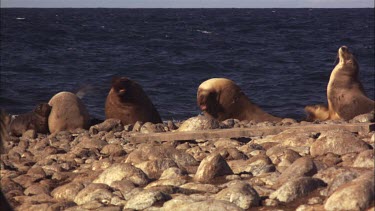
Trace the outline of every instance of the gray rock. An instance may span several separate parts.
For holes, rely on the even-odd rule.
[[[366,150],[360,153],[359,153],[354,162],[352,166],[354,167],[361,168],[371,168],[373,169],[375,167],[374,162],[374,150],[372,149],[368,149],[370,150]]]
[[[288,181],[292,179],[294,179],[305,176],[310,176],[314,175],[317,171],[316,167],[313,161],[310,157],[302,157],[298,159],[283,172],[282,173],[278,179],[276,186],[277,187],[279,187]]]
[[[134,183],[135,184],[140,185],[144,185],[148,183],[148,179],[144,172],[141,170],[129,164],[125,163],[116,163],[111,166],[98,176],[99,177],[92,182],[95,183],[103,183],[108,185],[112,185],[110,184],[115,181],[119,181],[123,179],[127,179]]]
[[[299,178],[292,180],[289,181],[284,184],[274,192],[270,195],[270,198],[279,200],[281,202],[285,202],[287,203],[292,201],[311,192],[319,187],[324,186],[325,186],[325,183],[321,180],[309,177],[299,177]]]
[[[237,182],[232,185],[220,191],[220,192],[215,195],[215,199],[227,201],[235,204],[239,207],[246,210],[250,208],[251,207],[258,206],[260,201],[260,198],[257,192],[248,183],[244,182]]]
[[[193,131],[202,130],[215,129],[220,128],[220,123],[216,120],[212,118],[211,118],[201,115],[198,116],[190,118],[183,122],[181,126],[176,130],[179,131]]]
[[[74,202],[79,205],[81,205],[85,204],[89,202],[96,201],[102,203],[107,203],[111,202],[112,194],[108,186],[104,184],[90,184],[79,192],[74,199]]]
[[[124,208],[126,209],[130,209],[141,210],[150,207],[154,204],[158,202],[162,202],[170,198],[168,197],[170,196],[163,194],[163,193],[159,191],[145,190],[135,195],[127,201],[127,202]]]
[[[208,156],[203,160],[202,160],[194,177],[194,180],[203,183],[211,181],[214,178],[218,176],[228,175],[229,174],[233,174],[232,170],[230,168],[227,163],[222,157],[220,154],[213,154],[209,156]]]
[[[58,187],[54,189],[51,193],[51,194],[55,199],[59,200],[74,201],[74,199],[76,196],[84,187],[81,183],[73,182],[66,184]]]
[[[348,153],[357,152],[361,152],[370,148],[365,142],[361,140],[350,132],[343,130],[333,130],[331,131],[322,132],[322,133],[318,139],[312,144],[310,149],[310,153],[313,157],[325,154],[330,152],[339,155],[343,155]]]
[[[368,208],[373,201],[374,193],[374,173],[371,171],[339,187],[325,202],[324,207],[327,210],[364,210]]]

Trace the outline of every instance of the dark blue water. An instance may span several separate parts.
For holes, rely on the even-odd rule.
[[[326,102],[326,88],[338,48],[346,44],[356,55],[360,64],[360,77],[370,98],[374,99],[374,9],[368,9],[1,9],[1,78],[0,107],[11,113],[21,113],[31,110],[37,103],[48,100],[59,91],[74,91],[87,84],[91,85],[91,89],[83,99],[92,115],[103,119],[105,98],[110,88],[110,81],[113,75],[126,76],[140,83],[153,101],[164,120],[171,119],[180,120],[199,114],[196,104],[196,90],[200,83],[209,78],[216,77],[227,77],[239,84],[250,99],[272,114],[283,117],[304,118],[304,105]]]

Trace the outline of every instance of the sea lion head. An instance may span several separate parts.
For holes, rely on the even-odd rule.
[[[339,59],[339,64],[343,65],[346,67],[351,67],[349,68],[344,68],[344,70],[348,70],[354,74],[357,74],[358,72],[358,65],[357,61],[355,57],[349,50],[347,46],[341,46],[338,51],[338,55],[337,56]]]
[[[309,105],[304,108],[305,112],[306,112],[307,116],[306,120],[309,121],[322,120],[320,121],[328,120],[329,118],[329,110],[327,106],[322,104],[317,104],[319,105]]]
[[[141,96],[143,96],[142,91],[143,91],[140,85],[126,77],[114,77],[112,80],[112,88],[116,95],[124,102],[131,102],[135,101]]]
[[[36,107],[33,111],[37,114],[44,117],[48,117],[51,111],[52,107],[47,103],[41,103],[36,106]]]
[[[232,81],[228,79],[222,78],[213,78],[203,82],[198,88],[197,95],[197,104],[202,111],[207,113],[213,117],[217,118],[227,111],[232,109],[238,99],[242,93],[239,87]]]

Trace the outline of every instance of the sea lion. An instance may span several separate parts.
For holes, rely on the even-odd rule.
[[[319,105],[309,105],[304,108],[306,109],[304,109],[307,115],[306,121],[311,121],[320,120],[318,121],[333,120],[340,119],[335,113],[331,112],[328,108],[328,106],[321,104],[317,104]]]
[[[272,121],[277,122],[282,120],[277,117],[271,115],[265,112],[259,107],[255,104],[251,102],[249,98],[243,93],[239,86],[232,81],[228,79],[224,78],[213,78],[203,82],[198,88],[197,95],[197,103],[200,108],[204,113],[204,114],[212,117],[220,121],[233,118],[233,119],[246,120],[258,122],[267,121]]]
[[[158,112],[149,98],[142,88],[139,84],[125,77],[116,77],[112,79],[112,86],[107,97],[105,105],[105,111],[106,119],[115,118],[121,120],[122,124],[134,124],[138,121],[144,122],[163,123]]]
[[[89,123],[89,115],[85,106],[79,98],[74,94],[70,92],[59,92],[50,99],[49,104],[52,108],[48,120],[48,126],[51,133],[56,133],[56,132],[68,130],[68,131],[73,130],[79,128],[88,129]]]
[[[353,54],[350,52],[346,46],[339,47],[338,54],[339,62],[332,71],[327,88],[327,94],[328,106],[329,110],[332,114],[337,115],[340,119],[349,120],[360,114],[368,113],[375,109],[375,102],[367,97],[364,90],[363,86],[359,80],[358,74],[359,72],[359,66],[357,61]]]
[[[45,134],[49,132],[48,125],[48,118],[51,111],[51,106],[46,103],[41,103],[36,106],[36,108],[31,112],[27,113],[16,116],[14,120],[10,122],[9,130],[12,135],[17,136],[22,136],[22,134],[26,131],[31,129],[35,130],[35,132],[39,133],[43,133]]]

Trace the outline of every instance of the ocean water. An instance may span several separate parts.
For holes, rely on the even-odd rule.
[[[355,53],[360,65],[360,78],[369,97],[374,99],[374,9],[368,9],[1,9],[1,68],[0,107],[13,114],[23,113],[32,110],[39,102],[46,102],[56,93],[62,91],[76,91],[82,87],[89,88],[83,100],[91,115],[98,118],[104,118],[104,103],[110,87],[111,78],[115,75],[128,77],[140,83],[151,99],[164,120],[182,120],[201,113],[196,104],[196,91],[200,83],[207,79],[215,77],[225,77],[234,80],[252,100],[272,115],[304,119],[304,106],[326,102],[326,88],[335,60],[338,48],[343,45],[347,46]]]

